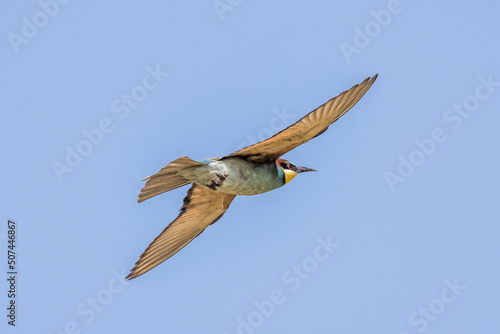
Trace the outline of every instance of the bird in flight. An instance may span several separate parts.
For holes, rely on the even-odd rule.
[[[285,153],[325,132],[331,124],[353,107],[369,89],[377,78],[377,74],[354,86],[311,112],[292,125],[271,137],[265,140],[222,157],[195,161],[185,156],[174,160],[155,174],[145,178],[146,182],[138,197],[139,203],[160,194],[188,184],[192,184],[185,198],[179,214],[147,248],[140,257],[134,267],[126,278],[130,280],[147,272],[172,256],[179,251],[205,230],[209,225],[213,224],[221,218],[236,195],[254,195],[271,191],[284,185],[294,178],[297,174],[316,170],[306,167],[298,167],[289,161],[279,158]]]

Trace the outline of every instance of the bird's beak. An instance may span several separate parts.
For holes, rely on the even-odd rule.
[[[318,171],[316,170],[311,168],[305,167],[297,167],[297,173],[307,172],[312,171]]]

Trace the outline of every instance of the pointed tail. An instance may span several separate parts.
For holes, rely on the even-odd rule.
[[[193,167],[203,166],[204,164],[193,160],[186,156],[184,156],[173,161],[163,168],[157,173],[142,179],[147,180],[138,197],[138,202],[140,203],[150,198],[160,194],[191,183],[192,182],[177,174],[178,171],[186,168]]]

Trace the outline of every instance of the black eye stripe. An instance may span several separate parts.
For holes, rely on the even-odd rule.
[[[279,164],[281,165],[280,166],[285,169],[291,170],[295,170],[296,168],[296,166],[289,162],[283,162]]]

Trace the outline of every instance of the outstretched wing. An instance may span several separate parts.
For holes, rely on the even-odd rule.
[[[260,163],[274,161],[287,152],[300,145],[320,135],[327,130],[329,126],[356,104],[372,85],[378,76],[378,74],[373,77],[365,79],[362,83],[356,85],[332,99],[308,114],[292,125],[278,133],[268,139],[237,151],[225,157],[233,157],[237,156],[256,163]]]
[[[193,184],[189,190],[177,218],[165,228],[163,232],[149,245],[126,278],[131,279],[135,278],[145,273],[169,258],[180,250],[190,242],[202,232],[210,225],[216,222],[225,212],[236,195],[233,195],[217,192],[203,186]]]

